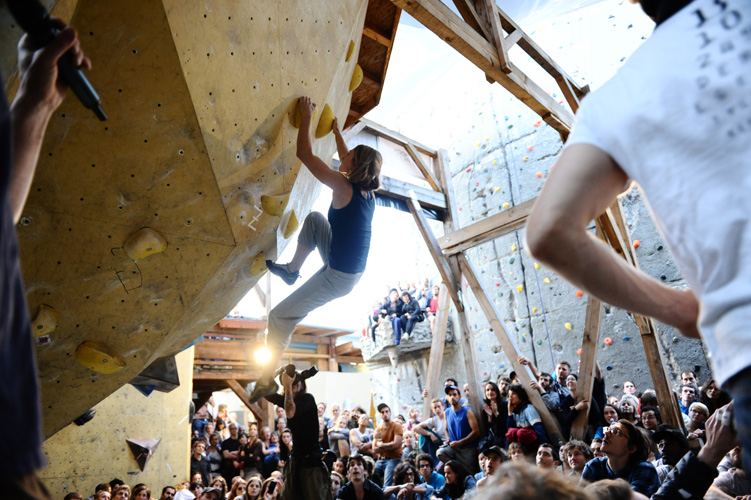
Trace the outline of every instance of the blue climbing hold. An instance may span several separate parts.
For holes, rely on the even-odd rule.
[[[477,324],[474,324],[475,331],[476,329],[477,331],[478,326],[477,328]]]
[[[606,368],[606,370],[611,371],[613,368],[613,366],[611,365],[607,365]]]
[[[627,336],[622,339],[625,341],[630,341],[631,339],[631,337],[629,336]]]
[[[482,346],[479,346],[478,349],[478,351],[482,351],[483,350]]]
[[[500,363],[499,366],[499,368],[502,368],[500,369],[504,368],[505,364],[504,363]]]

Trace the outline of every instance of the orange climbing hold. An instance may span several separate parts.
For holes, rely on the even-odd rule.
[[[634,249],[637,249],[640,245],[640,239],[639,241],[638,239],[633,241],[633,245]]]
[[[539,120],[532,125],[536,128],[537,128],[542,124],[542,120]]]
[[[535,176],[538,178],[541,178],[542,177],[542,173],[540,172],[536,172]]]
[[[529,151],[532,151],[534,149],[534,145],[531,145],[527,147],[528,152]]]
[[[606,345],[612,345],[613,341],[612,338],[608,337],[607,337],[603,340]]]
[[[575,293],[576,297],[582,297],[583,295],[583,291],[579,290],[578,289]]]
[[[582,350],[580,347],[577,351],[577,355],[580,356],[581,356]]]

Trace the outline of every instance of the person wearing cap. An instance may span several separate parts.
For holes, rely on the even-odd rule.
[[[478,480],[476,486],[479,489],[483,487],[489,480],[489,479],[506,459],[505,452],[500,447],[493,445],[482,450],[482,452],[485,456],[484,467],[484,477]]]
[[[358,453],[349,457],[348,463],[347,476],[348,482],[339,491],[337,495],[337,499],[346,500],[385,500],[385,495],[379,486],[367,478],[366,467],[366,458]]]
[[[316,499],[332,500],[332,496],[329,472],[322,460],[322,452],[318,440],[319,431],[318,408],[314,397],[306,391],[306,382],[297,370],[291,377],[285,369],[279,377],[284,389],[282,394],[275,394],[264,396],[268,401],[277,406],[283,406],[287,417],[287,426],[291,431],[294,444],[283,472],[283,482],[285,486],[280,496],[281,500]]]
[[[375,472],[383,475],[383,487],[390,486],[393,480],[393,473],[395,468],[399,463],[401,458],[401,454],[403,430],[402,425],[392,419],[391,408],[385,403],[381,403],[376,407],[382,418],[382,422],[377,428],[374,435],[374,441],[373,450],[374,454],[380,455],[375,466]]]
[[[470,408],[460,405],[461,395],[458,387],[450,385],[444,388],[448,400],[451,406],[446,412],[447,426],[449,437],[449,442],[438,449],[436,453],[438,458],[445,463],[451,460],[459,461],[472,475],[479,470],[477,445],[480,435],[479,425],[476,417]]]
[[[649,452],[645,440],[637,427],[627,420],[622,419],[606,428],[601,450],[606,454],[605,458],[594,458],[586,464],[580,480],[580,484],[597,481],[604,479],[614,479],[621,478],[627,481],[632,489],[648,497],[655,493],[660,484],[656,469],[651,463],[646,461]]]
[[[689,441],[681,430],[667,424],[660,424],[656,428],[652,438],[657,445],[661,457],[651,462],[656,468],[661,482],[664,481],[669,473],[683,456],[689,451]]]
[[[203,491],[198,500],[222,500],[222,493],[220,489],[211,487],[204,490]]]

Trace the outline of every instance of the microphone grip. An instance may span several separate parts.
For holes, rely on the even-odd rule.
[[[66,52],[58,61],[58,67],[60,75],[85,107],[92,110],[101,122],[107,120],[107,116],[100,103],[100,99],[98,94],[81,69],[75,65],[72,53]]]

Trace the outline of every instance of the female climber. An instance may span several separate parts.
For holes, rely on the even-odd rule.
[[[315,178],[333,190],[332,201],[328,213],[328,219],[318,212],[311,212],[306,218],[300,233],[295,254],[289,263],[281,264],[265,261],[269,271],[291,285],[299,278],[299,271],[308,255],[317,247],[324,264],[317,273],[273,309],[269,315],[267,346],[271,351],[271,360],[265,368],[250,397],[251,403],[278,390],[273,378],[273,372],[296,327],[308,313],[330,301],[348,294],[358,282],[365,268],[371,241],[371,223],[375,206],[374,191],[380,187],[379,175],[383,158],[377,150],[361,144],[350,151],[342,137],[336,119],[333,127],[340,163],[339,171],[333,170],[322,160],[313,154],[310,133],[311,118],[316,105],[307,97],[301,97],[298,104],[302,118],[297,139],[297,156],[310,171]]]

